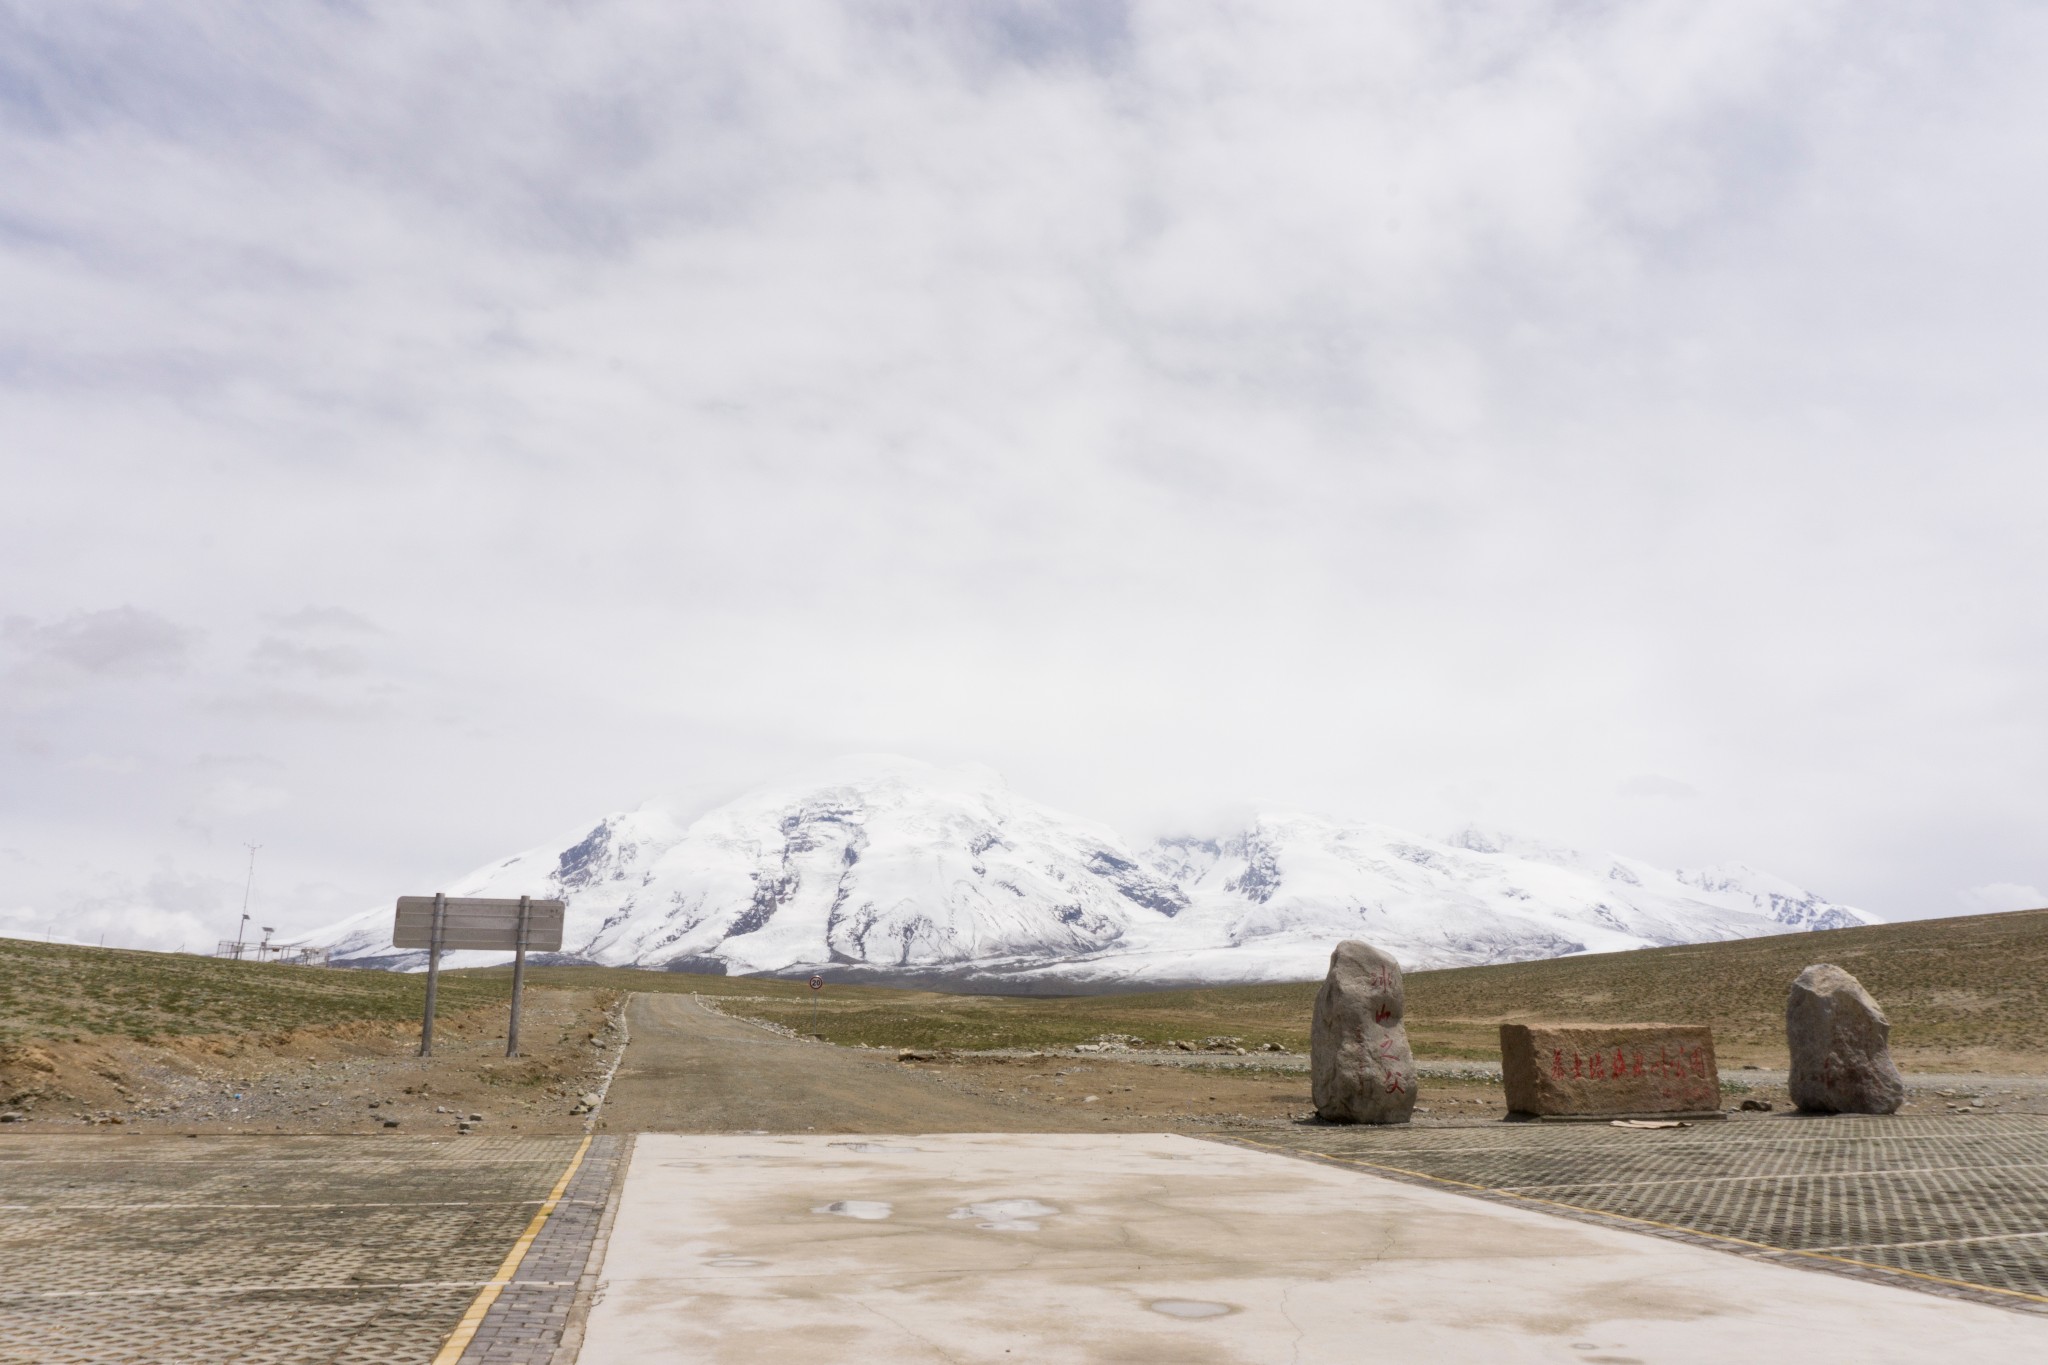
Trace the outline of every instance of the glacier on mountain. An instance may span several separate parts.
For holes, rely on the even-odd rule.
[[[945,768],[898,758],[856,758],[746,794],[687,823],[653,803],[471,873],[442,888],[452,896],[556,896],[568,903],[564,958],[612,965],[736,974],[804,974],[987,990],[1062,991],[1310,979],[1320,975],[1337,940],[1364,937],[1413,970],[1875,923],[1871,917],[1744,866],[1672,871],[1468,827],[1440,841],[1377,825],[1295,813],[1265,813],[1227,836],[1166,838],[1135,850],[1110,828],[1023,799],[986,767]],[[332,948],[336,962],[414,969],[425,955],[389,948],[391,911],[381,907],[297,940]],[[454,951],[443,958],[452,967],[503,962],[509,955]]]

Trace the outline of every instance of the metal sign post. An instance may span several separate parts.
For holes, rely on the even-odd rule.
[[[809,979],[808,984],[812,995],[813,1007],[811,1013],[811,1025],[810,1032],[816,1037],[817,1017],[817,1012],[819,997],[825,983],[821,975],[814,973]]]
[[[511,1003],[506,1052],[508,1058],[517,1057],[525,960],[531,915],[531,899],[527,896],[519,897]]]
[[[446,897],[442,892],[434,895],[430,930],[429,957],[421,1041],[419,1055],[423,1057],[431,1056],[440,957],[444,935],[446,914]]]
[[[428,949],[428,977],[420,1056],[432,1056],[432,1038],[440,956],[444,950],[511,951],[514,955],[513,989],[506,1056],[516,1056],[525,956],[528,949],[551,952],[562,948],[566,907],[562,900],[453,898],[437,893],[434,897],[414,896],[398,898],[394,924],[393,947]]]

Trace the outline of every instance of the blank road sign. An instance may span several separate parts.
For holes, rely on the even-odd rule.
[[[512,951],[519,947],[519,899],[446,898],[441,945],[444,950],[458,949]],[[431,948],[434,913],[434,896],[406,896],[397,901],[393,946],[400,948]],[[530,951],[559,952],[563,943],[565,904],[562,900],[530,900],[528,906],[525,947]]]

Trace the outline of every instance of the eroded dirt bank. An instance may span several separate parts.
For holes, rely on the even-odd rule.
[[[16,1132],[83,1124],[214,1133],[309,1133],[454,1130],[473,1114],[484,1116],[476,1127],[545,1133],[580,1131],[579,1099],[597,1086],[617,1056],[620,1032],[613,1016],[621,999],[614,992],[534,990],[524,1002],[521,1058],[504,1057],[506,1013],[502,1006],[447,1015],[437,1021],[435,1057],[418,1058],[418,1026],[364,1022],[276,1032],[189,1036],[142,1041],[114,1036],[0,1045],[0,1114]]]

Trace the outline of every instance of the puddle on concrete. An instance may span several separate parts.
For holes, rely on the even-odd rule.
[[[811,1211],[815,1214],[837,1215],[864,1221],[878,1221],[890,1218],[894,1210],[890,1203],[879,1201],[845,1200],[814,1207]]]
[[[1055,1216],[1060,1212],[1057,1208],[1035,1200],[1015,1199],[976,1203],[954,1209],[947,1217],[954,1220],[975,1219],[979,1229],[1009,1231],[1035,1231],[1040,1229],[1039,1219]]]
[[[1166,1299],[1151,1302],[1147,1305],[1150,1310],[1175,1318],[1187,1320],[1197,1320],[1227,1315],[1235,1311],[1230,1305],[1209,1301]]]
[[[916,1153],[924,1150],[915,1147],[856,1141],[828,1142],[828,1146],[855,1152],[870,1153]]]

